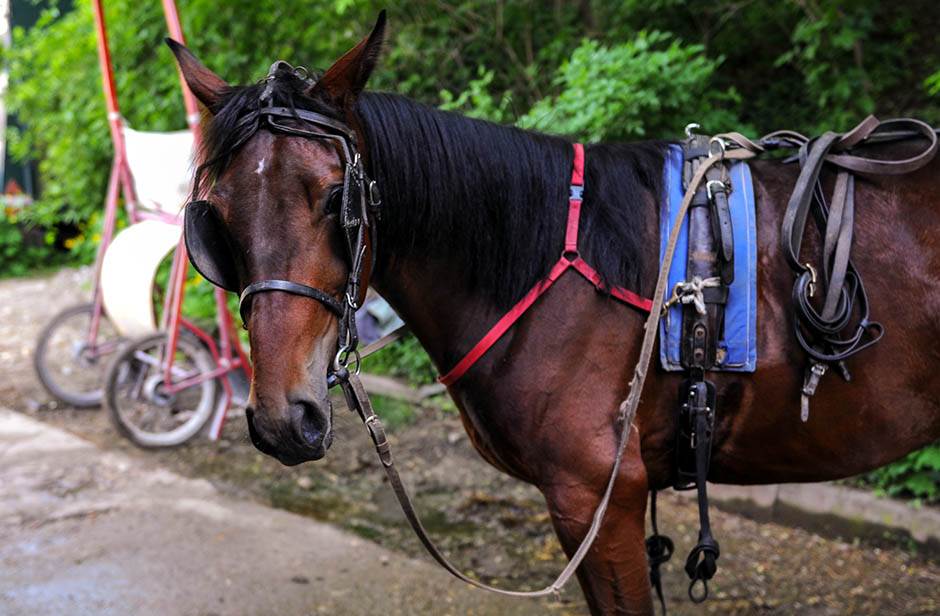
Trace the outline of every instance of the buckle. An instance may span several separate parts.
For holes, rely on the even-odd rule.
[[[706,185],[706,190],[707,196],[709,201],[713,200],[715,192],[727,193],[727,185],[723,181],[719,180],[709,180]]]
[[[573,200],[582,201],[583,197],[584,185],[570,185],[569,196],[569,200]]]

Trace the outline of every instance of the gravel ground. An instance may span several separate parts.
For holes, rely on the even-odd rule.
[[[64,408],[49,400],[32,374],[31,352],[38,331],[55,311],[88,296],[88,270],[65,270],[42,278],[0,281],[0,404],[75,432],[103,447],[121,450],[154,466],[167,467],[187,476],[204,478],[229,495],[255,500],[336,524],[394,550],[417,556],[422,550],[403,521],[390,491],[383,483],[370,446],[357,420],[337,408],[337,441],[324,462],[288,469],[255,451],[246,440],[244,421],[236,415],[227,423],[222,440],[214,444],[202,439],[172,451],[139,452],[113,432],[103,412]],[[676,557],[665,568],[666,591],[671,614],[715,613],[724,614],[940,614],[940,562],[906,544],[884,543],[880,546],[819,536],[805,530],[758,522],[726,512],[713,511],[713,528],[722,548],[719,573],[712,585],[712,598],[701,607],[688,601],[682,563],[695,538],[697,519],[694,503],[668,493],[661,496],[660,528],[677,542]],[[418,410],[416,420],[395,430],[391,438],[405,479],[418,495],[419,507],[432,533],[454,559],[481,577],[515,587],[544,585],[564,564],[538,492],[493,470],[473,451],[455,414],[430,406]],[[583,609],[579,591],[573,586],[546,608],[553,613],[581,614]]]

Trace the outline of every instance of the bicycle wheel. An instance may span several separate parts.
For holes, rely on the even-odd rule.
[[[169,387],[164,380],[164,358],[168,335],[164,333],[145,337],[127,345],[111,364],[105,380],[105,403],[112,421],[120,433],[142,448],[170,447],[182,444],[200,431],[212,414],[215,407],[217,385],[216,378],[198,379],[199,375],[206,374],[216,367],[212,356],[200,343],[185,335],[179,337],[173,361],[172,382]],[[174,384],[192,380],[191,384],[177,391],[172,388]]]
[[[101,404],[103,393],[103,383],[109,356],[119,349],[123,340],[105,314],[101,315],[97,337],[93,344],[89,344],[88,335],[94,311],[94,304],[82,304],[67,308],[55,316],[40,333],[33,357],[33,362],[39,381],[52,396],[65,403],[80,408],[94,407]]]

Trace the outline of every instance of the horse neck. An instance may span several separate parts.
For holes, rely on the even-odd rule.
[[[479,334],[480,324],[494,321],[505,308],[545,273],[561,249],[555,236],[563,232],[565,199],[570,171],[571,145],[563,140],[447,114],[389,95],[366,95],[359,109],[367,137],[370,170],[383,194],[383,213],[379,224],[377,266],[371,282],[405,320],[443,372]]]
[[[570,141],[446,114],[391,95],[364,96],[359,112],[365,131],[371,171],[384,195],[383,217],[379,224],[377,266],[372,282],[413,330],[442,372],[449,370],[486,330],[536,283],[544,278],[560,255],[565,234],[573,153]],[[580,252],[610,283],[648,294],[652,291],[638,286],[648,278],[644,262],[657,238],[655,195],[662,174],[663,144],[593,146],[588,150],[586,172],[587,191],[581,222]],[[584,293],[594,288],[585,282]]]

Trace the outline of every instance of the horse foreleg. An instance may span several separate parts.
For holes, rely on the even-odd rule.
[[[653,614],[648,565],[644,543],[646,506],[648,489],[646,473],[635,447],[627,452],[601,530],[588,554],[577,571],[578,579],[592,614]],[[570,470],[557,474],[548,488],[543,488],[549,507],[554,527],[564,550],[570,558],[577,549],[591,524],[592,518],[605,486],[597,486],[598,475],[591,472],[589,480]]]

